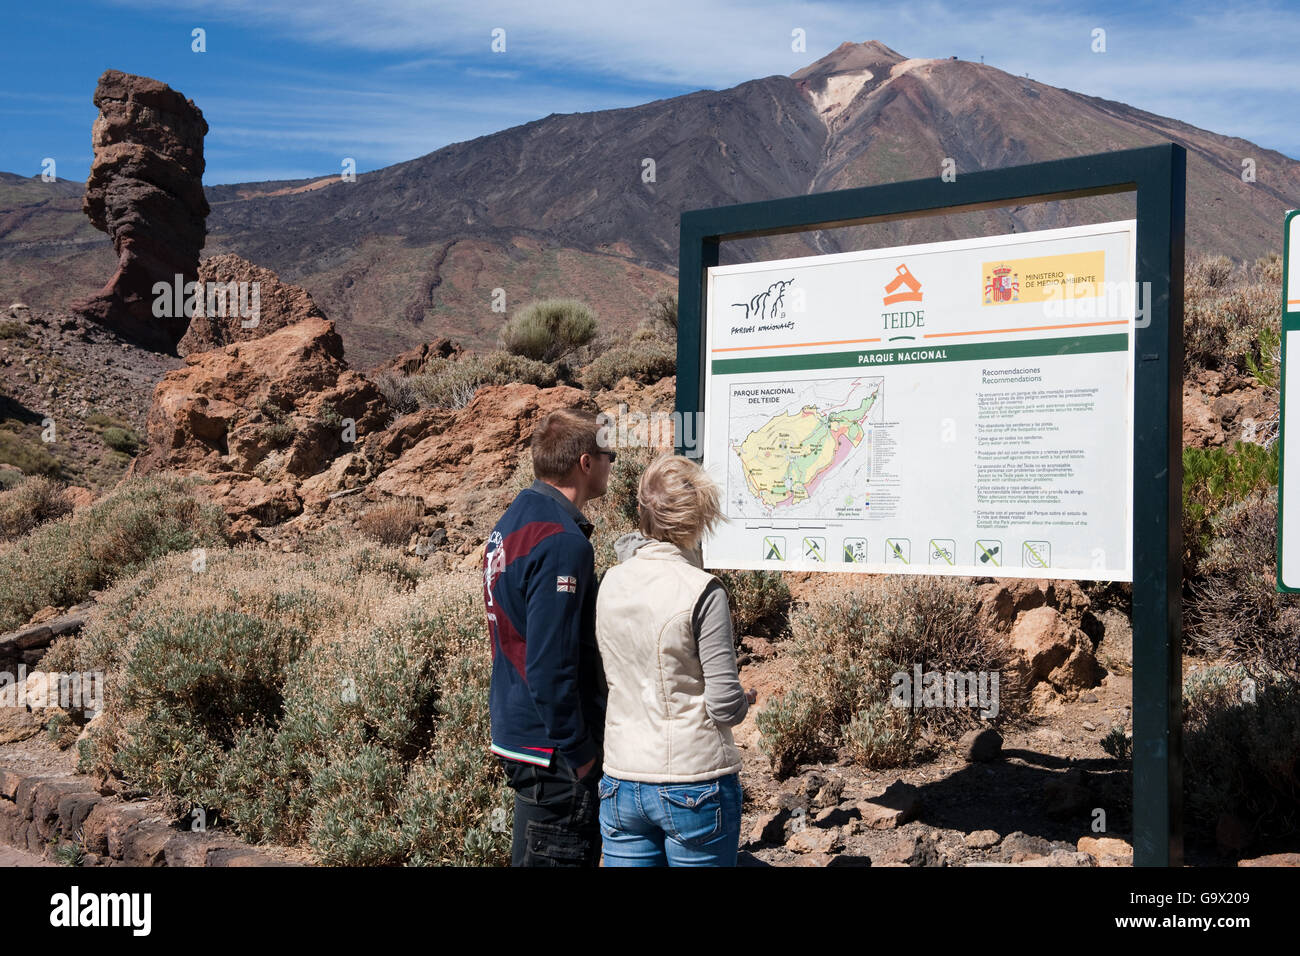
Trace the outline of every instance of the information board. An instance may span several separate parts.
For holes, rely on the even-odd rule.
[[[1288,355],[1295,357],[1300,346],[1300,270],[1294,268],[1293,257],[1300,246],[1300,211],[1292,210],[1287,213],[1284,222],[1284,245],[1281,332],[1281,394],[1278,527],[1277,587],[1279,591],[1300,591],[1300,505],[1300,450],[1295,448],[1300,442],[1292,440],[1288,446],[1287,436],[1288,414],[1289,398],[1300,395],[1300,374],[1295,370],[1296,361],[1288,362]]]
[[[726,520],[703,540],[704,567],[1132,580],[1134,329],[1145,307],[1135,288],[1136,232],[1133,220],[1043,231],[709,268],[705,304],[704,466],[722,490]]]

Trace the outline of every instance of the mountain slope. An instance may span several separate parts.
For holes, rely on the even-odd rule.
[[[655,293],[674,286],[679,215],[689,209],[939,175],[944,158],[953,158],[958,173],[1172,141],[1188,148],[1188,250],[1250,259],[1279,250],[1281,213],[1300,199],[1300,164],[1276,152],[1117,103],[1041,84],[980,64],[956,60],[910,59],[878,42],[845,44],[793,75],[760,78],[723,91],[706,90],[630,108],[547,117],[357,177],[211,187],[207,255],[234,251],[305,287],[337,325],[353,362],[363,367],[442,334],[474,347],[490,347],[504,316],[492,310],[494,290],[503,289],[508,310],[536,296],[575,295],[592,302],[611,336],[632,328]],[[0,179],[0,294],[26,298],[34,307],[59,307],[101,285],[113,267],[109,243],[82,218],[77,184],[44,184],[7,175]],[[997,233],[1132,216],[1131,197],[1114,196],[728,244],[723,261]],[[1242,159],[1255,159],[1257,182],[1241,182]],[[654,181],[643,181],[646,159],[654,161]]]

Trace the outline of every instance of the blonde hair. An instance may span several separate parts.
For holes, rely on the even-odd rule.
[[[722,519],[719,491],[716,484],[700,466],[690,459],[680,455],[664,454],[655,459],[645,470],[640,480],[637,496],[640,532],[650,537],[669,542],[684,550],[690,550],[703,535]]]

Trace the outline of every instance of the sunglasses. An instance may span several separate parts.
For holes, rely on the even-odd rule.
[[[601,449],[597,453],[605,455],[608,457],[610,463],[613,464],[616,460],[616,452],[607,450]]]

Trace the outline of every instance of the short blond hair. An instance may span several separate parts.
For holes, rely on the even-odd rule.
[[[719,489],[700,465],[681,455],[665,454],[655,459],[645,470],[640,480],[637,496],[640,532],[650,537],[669,542],[687,551],[722,518]]]

